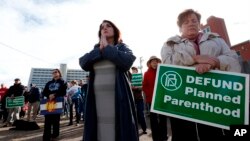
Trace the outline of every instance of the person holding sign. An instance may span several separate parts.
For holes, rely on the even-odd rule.
[[[181,35],[174,36],[169,38],[164,44],[161,51],[161,57],[164,64],[169,64],[185,66],[190,66],[195,67],[196,72],[200,74],[206,73],[211,70],[220,70],[225,71],[240,72],[241,68],[239,63],[237,54],[233,51],[230,48],[222,38],[218,34],[209,32],[210,33],[204,33],[200,32],[200,23],[201,15],[197,12],[192,9],[187,9],[179,14],[177,22]],[[204,140],[214,139],[214,138],[223,136],[223,130],[205,125],[197,124],[193,122],[186,121],[179,119],[175,118],[171,118],[172,136],[172,141],[178,141],[182,139],[180,138],[185,138],[185,140],[190,140],[195,141],[199,139]]]
[[[87,53],[79,59],[79,63],[82,69],[90,72],[89,78],[88,89],[86,97],[84,137],[83,141],[95,141],[99,140],[106,141],[138,141],[139,139],[138,134],[137,121],[134,102],[128,78],[127,73],[132,65],[136,58],[126,44],[122,43],[119,29],[110,21],[104,20],[99,27],[99,43],[95,45],[93,49],[88,53]]]
[[[132,89],[134,98],[137,111],[137,113],[138,121],[143,131],[143,134],[147,134],[146,130],[147,128],[144,112],[144,100],[142,92],[142,79],[140,76],[139,80],[140,78],[139,82],[140,80],[140,85],[133,84],[133,74],[138,74],[138,70],[137,67],[133,67],[131,68],[132,70]]]
[[[52,72],[53,79],[51,81],[47,82],[43,91],[43,95],[49,100],[51,101],[56,99],[58,97],[64,97],[66,94],[67,85],[63,79],[61,73],[59,69],[54,69]],[[58,137],[60,132],[59,130],[60,128],[60,113],[58,114],[51,114],[45,115],[45,120],[43,136],[43,141],[48,141],[50,140]],[[51,132],[51,126],[53,129],[52,135]],[[53,108],[55,108],[54,106]]]
[[[158,64],[162,62],[161,61],[158,57],[154,56],[151,56],[147,62],[148,69],[144,74],[143,82],[142,85],[142,89],[145,94],[146,98],[146,103],[151,107],[152,100],[154,87],[155,83],[157,68]],[[153,141],[160,141],[167,140],[167,120],[165,115],[162,115],[150,112],[150,122],[152,134]]]
[[[11,86],[7,92],[6,96],[11,99],[15,99],[15,97],[23,96],[24,91],[24,87],[21,83],[19,78],[16,78],[14,83],[15,84]],[[12,124],[11,120],[12,121],[19,120],[19,113],[21,109],[21,107],[19,106],[14,106],[16,107],[12,107],[8,108],[7,106],[8,110],[8,116],[7,120],[4,125],[4,127],[11,126]],[[21,102],[24,103],[24,102],[25,101]]]

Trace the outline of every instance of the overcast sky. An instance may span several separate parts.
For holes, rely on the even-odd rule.
[[[145,65],[148,58],[152,55],[160,56],[160,51],[164,41],[168,38],[179,33],[176,23],[177,15],[185,9],[192,8],[202,14],[202,23],[206,25],[206,19],[210,16],[214,16],[224,18],[232,46],[233,45],[250,39],[250,0],[244,0],[223,1],[217,0],[156,0],[0,0],[0,58],[1,62],[0,67],[0,83],[4,83],[8,86],[12,85],[16,77],[20,78],[23,84],[27,86],[31,68],[59,68],[59,63],[66,63],[70,69],[80,69],[78,61],[79,57],[90,51],[98,41],[97,34],[100,23],[105,19],[113,21],[122,32],[123,41],[129,46],[137,57],[134,65],[139,67],[139,58],[143,57]],[[143,72],[147,69],[144,65]]]

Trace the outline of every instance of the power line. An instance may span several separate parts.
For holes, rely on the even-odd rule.
[[[8,48],[16,51],[20,53],[35,59],[49,64],[52,65],[56,65],[52,63],[51,63],[40,58],[29,54],[23,51],[17,49],[13,47],[2,42],[0,42],[1,45]]]

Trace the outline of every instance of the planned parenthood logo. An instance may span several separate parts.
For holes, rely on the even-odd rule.
[[[174,91],[179,89],[182,84],[182,79],[181,77],[177,72],[173,71],[168,71],[164,73],[161,77],[161,84],[166,90],[170,91]]]

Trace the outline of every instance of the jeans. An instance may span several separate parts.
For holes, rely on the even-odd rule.
[[[72,99],[72,104],[70,104],[70,124],[74,123],[73,122],[73,105],[75,105],[76,118],[76,122],[79,123],[80,119],[79,108],[79,98],[75,98],[77,99]]]
[[[146,131],[147,128],[146,123],[144,112],[144,103],[143,99],[138,99],[140,100],[135,100],[136,107],[137,109],[137,113],[138,121],[143,131]]]
[[[64,100],[64,113],[62,114],[66,115],[67,118],[69,115],[69,107],[70,103],[69,105],[68,101]]]
[[[84,119],[84,114],[85,116],[84,112],[85,114],[85,99],[84,95],[80,95],[82,96],[81,100],[79,100],[79,114],[81,115],[82,112],[83,114],[82,118]]]

